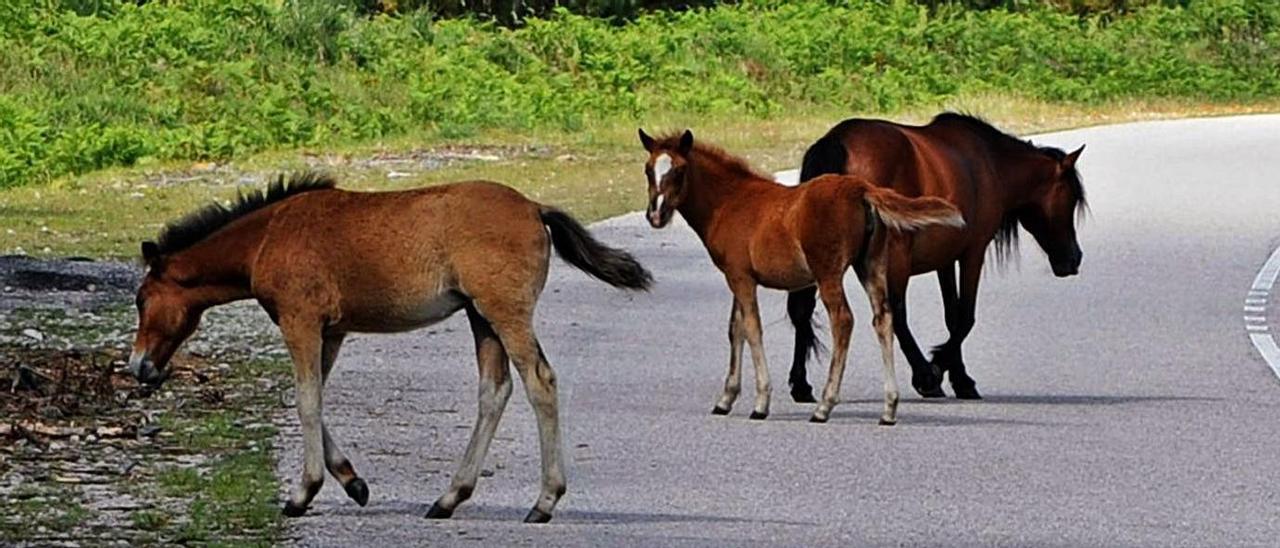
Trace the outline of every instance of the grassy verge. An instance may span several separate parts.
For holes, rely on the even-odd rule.
[[[562,12],[508,30],[474,19],[437,19],[422,9],[395,17],[357,15],[348,2],[297,0],[196,0],[180,2],[139,2],[127,0],[29,0],[0,3],[0,186],[30,185],[110,167],[237,158],[272,149],[334,146],[416,136],[429,140],[477,137],[490,130],[559,134],[555,139],[572,141],[578,133],[682,111],[698,117],[766,120],[816,110],[899,112],[990,93],[1016,94],[1031,100],[1097,106],[1137,98],[1262,102],[1280,96],[1280,6],[1272,0],[1204,0],[1155,3],[1122,11],[1078,15],[1038,2],[1015,2],[1016,9],[970,10],[950,1],[931,8],[906,0],[749,0],[678,12],[646,12],[624,25]]]
[[[0,333],[8,342],[0,345],[0,379],[7,388],[0,396],[0,533],[5,543],[44,545],[104,545],[121,542],[131,545],[209,544],[221,545],[269,545],[279,538],[281,527],[274,470],[272,413],[279,405],[279,390],[289,386],[288,367],[276,359],[241,359],[220,355],[236,365],[217,363],[213,357],[184,354],[175,359],[175,376],[155,394],[140,389],[122,368],[123,352],[101,341],[115,338],[133,317],[125,310],[100,310],[93,315],[52,310],[25,310],[0,314]],[[41,342],[33,343],[21,332],[33,329],[43,334]]]
[[[619,123],[568,134],[559,132],[525,133],[489,131],[463,141],[424,135],[363,144],[268,152],[224,163],[171,162],[144,167],[110,169],[79,177],[64,177],[51,184],[0,190],[0,253],[24,253],[40,256],[134,257],[140,241],[154,236],[162,224],[209,201],[230,199],[242,185],[257,185],[274,172],[312,167],[336,173],[347,188],[387,189],[479,178],[507,182],[538,200],[559,205],[589,221],[643,208],[644,192],[640,164],[643,158],[635,137],[635,123]],[[1023,134],[1091,125],[1138,120],[1278,111],[1280,100],[1239,103],[1174,100],[1116,101],[1094,106],[1067,105],[998,96],[982,96],[894,113],[895,120],[925,121],[941,107],[980,113],[1003,127]],[[839,110],[815,108],[772,119],[713,116],[654,116],[643,123],[650,130],[692,127],[699,136],[719,143],[768,170],[796,167],[805,147],[840,119],[852,115]]]

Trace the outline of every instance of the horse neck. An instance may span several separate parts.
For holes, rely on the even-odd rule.
[[[169,258],[170,268],[182,268],[195,275],[196,282],[190,288],[192,301],[202,309],[252,297],[251,290],[252,266],[256,258],[270,219],[270,207],[253,213],[235,221],[188,248]]]
[[[1020,208],[1037,199],[1043,192],[1045,182],[1052,178],[1044,171],[1049,168],[1045,157],[1035,152],[1020,152],[1009,155],[996,163],[997,176],[999,181],[997,187],[1003,195],[1002,201],[1009,210]]]
[[[685,198],[678,209],[687,222],[699,236],[704,238],[717,211],[726,204],[735,201],[742,192],[755,182],[756,177],[746,175],[723,165],[716,160],[695,152],[692,159],[686,182]]]

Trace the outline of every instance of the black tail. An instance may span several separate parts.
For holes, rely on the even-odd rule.
[[[789,377],[789,382],[793,388],[793,397],[797,397],[796,388],[808,389],[806,377],[806,363],[810,355],[816,356],[820,351],[820,343],[815,333],[814,314],[816,306],[816,288],[809,288],[789,293],[787,300],[787,313],[796,335],[792,366]],[[807,149],[803,158],[799,180],[803,183],[821,175],[843,173],[847,162],[847,151],[840,139],[832,134],[837,132],[834,128],[830,134],[824,136]],[[812,401],[811,395],[805,401]]]
[[[615,287],[637,290],[648,290],[652,283],[652,276],[632,255],[625,251],[609,247],[599,242],[575,219],[563,211],[547,206],[542,206],[540,212],[541,221],[549,228],[554,248],[561,258],[573,266]]]
[[[843,174],[847,165],[848,153],[843,143],[838,137],[829,134],[824,136],[808,148],[803,158],[799,179],[802,183],[818,176],[828,174]]]

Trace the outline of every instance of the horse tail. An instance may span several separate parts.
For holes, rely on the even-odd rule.
[[[553,245],[558,255],[571,265],[615,287],[636,290],[648,290],[653,282],[652,276],[629,252],[607,246],[595,239],[580,223],[567,213],[550,206],[541,206],[539,212],[542,222],[549,229]]]
[[[828,174],[843,174],[846,168],[848,156],[848,152],[841,140],[832,134],[833,132],[825,135],[807,149],[803,158],[799,179],[802,183],[821,175]]]
[[[912,198],[904,196],[891,189],[868,184],[865,190],[864,199],[874,213],[886,227],[900,231],[912,231],[932,225],[962,228],[966,225],[962,214],[953,204],[941,198],[929,196]]]

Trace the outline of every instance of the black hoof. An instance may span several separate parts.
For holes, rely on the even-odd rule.
[[[443,508],[438,502],[433,504],[431,508],[428,511],[425,517],[429,519],[449,519],[453,514],[453,510]]]
[[[299,517],[304,515],[308,508],[304,506],[298,506],[293,503],[293,501],[287,501],[283,507],[282,514],[287,517]]]
[[[816,423],[820,424],[828,422],[829,418],[821,418],[817,416],[812,416],[809,420],[810,423]]]
[[[814,397],[811,388],[797,389],[799,388],[793,388],[791,392],[791,396],[796,403],[816,403],[817,401]]]
[[[768,413],[761,413],[754,410],[749,416],[749,420],[764,420],[768,417]]]
[[[888,420],[881,418],[879,421],[879,425],[884,426],[892,426],[896,425],[897,421],[895,420]]]
[[[935,386],[927,386],[913,385],[913,386],[919,395],[925,398],[942,398],[946,396],[940,384]]]
[[[981,400],[982,397],[973,385],[967,387],[954,385],[952,386],[956,399],[969,400]]]
[[[349,481],[344,487],[348,496],[362,507],[367,505],[369,496],[369,490],[365,481],[358,477]]]
[[[731,410],[717,406],[713,408],[712,413],[714,415],[728,415]]]
[[[534,508],[528,513],[524,519],[524,523],[547,523],[552,519],[552,515],[544,512],[536,508]]]

